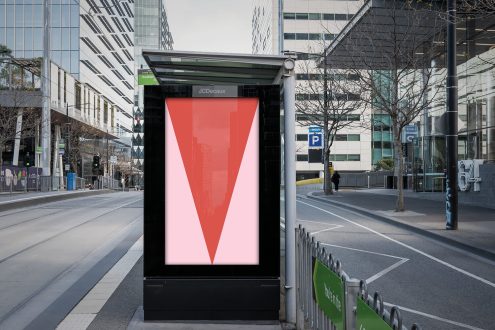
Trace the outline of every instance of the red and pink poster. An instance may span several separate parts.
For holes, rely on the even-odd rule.
[[[165,128],[166,132],[165,159],[165,265],[259,265],[259,102],[257,98],[167,98],[166,103]]]

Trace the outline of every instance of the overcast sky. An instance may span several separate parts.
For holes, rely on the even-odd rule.
[[[165,0],[169,25],[174,41],[174,50],[181,50],[238,53],[251,53],[251,0]]]

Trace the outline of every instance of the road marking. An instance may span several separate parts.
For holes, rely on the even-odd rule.
[[[484,330],[484,329],[472,326],[458,322],[450,320],[433,315],[415,310],[400,306],[394,304],[386,303],[385,301],[384,305],[388,307],[391,307],[395,306],[399,308],[401,310],[411,313],[423,316],[429,318],[447,323],[458,326],[473,330]]]
[[[344,249],[355,251],[372,254],[388,257],[397,259],[401,259],[401,260],[405,259],[409,260],[409,259],[402,257],[386,254],[370,251],[353,248],[347,247],[331,244],[323,243],[319,243],[326,246],[330,246],[339,248]]]
[[[464,270],[437,258],[427,253],[413,247],[390,237],[372,229],[334,213],[313,205],[300,201],[296,201],[303,204],[334,216],[371,232],[379,236],[395,243],[424,256],[458,272],[495,288],[495,283],[489,281],[481,277]]]
[[[106,274],[92,289],[74,308],[58,326],[56,330],[86,330],[113,293],[131,270],[142,255],[143,253],[143,236],[141,236],[127,252]]]
[[[313,223],[320,224],[328,226],[331,223],[325,222],[314,221],[308,220],[296,220],[299,222],[304,222]]]
[[[324,232],[329,231],[340,228],[345,227],[342,225],[334,225],[334,227],[332,227],[325,229],[314,232],[310,232],[310,235],[314,235]]]
[[[396,263],[384,269],[378,273],[366,279],[366,283],[368,284],[373,282],[374,281],[390,272],[396,268],[400,266],[409,260],[410,259],[402,259]]]
[[[399,261],[388,267],[384,269],[378,273],[366,279],[366,283],[368,284],[372,282],[385,275],[394,269],[398,267],[408,261],[410,259],[401,257],[370,251],[358,249],[347,247],[330,244],[324,243],[320,243],[321,245],[333,247],[350,250],[359,252],[366,253],[383,256],[392,258],[396,259],[400,259]]]

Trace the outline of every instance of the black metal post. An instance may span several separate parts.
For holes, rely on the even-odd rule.
[[[68,114],[69,109],[69,105],[67,103],[66,106],[66,133],[65,150],[67,163],[69,164],[69,170],[65,172],[69,173],[71,169],[70,167],[71,167],[70,146],[70,131],[69,112]]]
[[[323,57],[324,64],[323,81],[324,96],[323,127],[323,144],[324,152],[323,150],[324,164],[324,190],[325,194],[328,192],[332,193],[332,187],[330,179],[326,177],[331,175],[329,168],[328,145],[329,138],[328,123],[328,106],[329,102],[328,87],[328,80],[327,57],[325,52],[326,48],[324,44]]]
[[[446,229],[455,231],[458,227],[458,204],[457,181],[457,165],[458,125],[458,92],[457,79],[456,56],[456,0],[447,0],[447,7],[448,20],[447,27],[447,107],[446,111],[447,121],[446,144],[447,164],[446,191]]]

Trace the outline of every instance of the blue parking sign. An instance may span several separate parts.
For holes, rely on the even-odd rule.
[[[308,144],[309,148],[322,148],[323,144],[323,134],[319,133],[309,133],[308,136]]]

